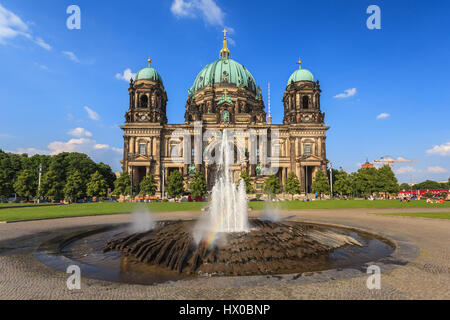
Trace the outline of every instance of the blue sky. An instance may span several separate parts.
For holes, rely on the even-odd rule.
[[[170,123],[183,123],[187,92],[197,74],[204,66],[218,58],[224,26],[230,30],[231,56],[250,70],[263,91],[264,99],[267,105],[267,82],[271,82],[272,107],[274,123],[281,123],[283,115],[282,96],[291,73],[296,70],[298,58],[320,81],[323,92],[321,104],[329,127],[327,145],[328,157],[335,167],[354,172],[365,159],[374,160],[386,155],[396,158],[419,160],[412,164],[398,164],[394,168],[400,181],[447,180],[450,175],[449,83],[450,65],[448,61],[450,50],[448,19],[450,4],[446,1],[381,1],[377,0],[281,1],[276,2],[207,0],[118,1],[58,0],[0,0],[0,109],[0,148],[12,152],[53,153],[64,151],[79,151],[88,153],[94,160],[108,162],[115,170],[119,170],[122,145],[122,131],[117,127],[124,123],[124,115],[128,107],[128,81],[119,78],[128,69],[133,73],[144,67],[149,56],[154,60],[152,65],[162,76],[168,96],[168,117]],[[76,3],[81,9],[81,30],[70,30],[66,27],[67,7]],[[368,6],[373,4],[381,7],[381,30],[369,30],[366,25]]]

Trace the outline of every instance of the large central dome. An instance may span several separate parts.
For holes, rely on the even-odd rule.
[[[234,86],[240,88],[244,88],[252,92],[257,94],[258,88],[252,74],[241,64],[229,58],[230,56],[230,52],[227,46],[226,31],[224,29],[225,37],[224,35],[223,47],[220,53],[220,59],[206,66],[197,76],[193,86],[189,89],[189,95],[193,95],[203,89],[208,87],[227,86]]]
[[[198,75],[190,91],[194,94],[206,87],[212,87],[216,85],[234,85],[237,87],[242,87],[256,93],[257,89],[256,83],[251,73],[241,64],[231,59],[224,59],[222,58],[206,66]]]

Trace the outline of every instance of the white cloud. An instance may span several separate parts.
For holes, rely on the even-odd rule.
[[[134,73],[130,70],[132,69],[127,68],[127,69],[123,71],[123,74],[119,73],[116,74],[116,79],[123,80],[129,82],[131,78],[135,78],[136,73]]]
[[[448,170],[444,168],[437,166],[433,166],[435,167],[429,167],[427,168],[427,172],[432,173],[444,173],[448,172]]]
[[[26,153],[31,156],[36,154],[55,155],[64,152],[77,152],[86,154],[95,161],[107,163],[115,170],[120,170],[120,161],[123,154],[123,149],[112,147],[106,144],[98,144],[95,139],[85,138],[80,138],[78,139],[71,139],[68,141],[55,141],[50,143],[47,150],[39,150],[35,148],[19,148],[15,151],[6,151],[9,152],[21,154]]]
[[[39,37],[35,39],[35,43],[41,47],[49,51],[53,48],[41,38],[40,39]]]
[[[399,175],[403,174],[414,173],[419,172],[416,169],[410,166],[404,166],[406,167],[401,167],[395,170],[396,175],[397,174],[401,174]]]
[[[66,56],[72,61],[76,63],[80,63],[80,61],[76,55],[72,52],[68,51],[62,51],[62,55],[63,54]]]
[[[212,25],[224,26],[224,17],[225,15],[221,8],[218,6],[214,0],[174,0],[171,6],[171,11],[173,15],[179,18],[186,17],[195,18],[200,16],[207,23]]]
[[[27,154],[30,156],[37,155],[35,154],[45,155],[49,155],[50,153],[50,151],[46,150],[41,150],[34,148],[18,148],[17,151],[11,151],[11,153],[22,154]],[[10,152],[9,150],[8,152]]]
[[[100,118],[100,116],[93,110],[86,106],[84,108],[88,114],[89,118],[93,120],[98,121]]]
[[[357,91],[357,89],[356,88],[352,88],[344,91],[344,93],[341,93],[333,97],[336,98],[346,98],[351,97],[356,95]]]
[[[41,38],[32,36],[31,31],[29,27],[19,16],[5,8],[0,4],[0,44],[6,44],[7,40],[22,36],[32,41],[41,47],[47,50],[51,50],[53,48]]]
[[[35,63],[35,66],[43,70],[47,71],[50,69],[45,65],[37,63]]]
[[[75,137],[92,137],[92,133],[83,128],[76,128],[69,131],[68,134]]]
[[[4,43],[6,39],[14,38],[19,35],[25,36],[29,35],[29,28],[27,24],[20,19],[17,15],[10,11],[5,8],[0,4],[0,43]]]
[[[390,117],[391,115],[387,113],[382,113],[378,115],[377,118],[378,119],[385,119]]]
[[[450,142],[448,142],[441,145],[435,145],[432,149],[428,150],[427,149],[427,154],[437,154],[443,156],[450,156]]]

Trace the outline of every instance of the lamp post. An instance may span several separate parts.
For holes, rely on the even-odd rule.
[[[42,168],[42,164],[41,162],[39,168],[38,185],[38,195],[37,193],[38,199],[38,203],[40,203],[40,199],[41,195],[40,197],[41,184]]]
[[[166,167],[162,166],[162,195],[161,199],[163,200],[164,198],[165,189],[164,191],[165,184],[165,168]]]
[[[330,182],[331,196],[331,200],[333,197],[333,177],[332,164],[330,161]]]

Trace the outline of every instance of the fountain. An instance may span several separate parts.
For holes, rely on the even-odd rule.
[[[349,235],[341,232],[322,231],[311,226],[293,222],[283,222],[273,219],[249,220],[245,181],[241,180],[238,186],[232,181],[230,167],[234,160],[234,142],[229,140],[228,131],[224,130],[222,139],[216,151],[217,173],[210,208],[198,221],[176,221],[158,222],[151,231],[131,233],[122,233],[107,241],[103,253],[118,251],[128,259],[133,259],[138,262],[188,275],[246,275],[291,273],[319,268],[325,264],[329,253],[338,248],[345,246],[362,246],[360,242]]]
[[[248,219],[247,210],[248,212],[246,189],[245,183],[242,179],[238,187],[231,181],[230,172],[230,165],[234,160],[234,144],[228,141],[228,131],[224,130],[222,139],[218,153],[219,153],[218,166],[216,182],[212,192],[212,198],[211,209],[209,213],[210,221],[209,230],[218,228],[217,232],[248,232]]]

